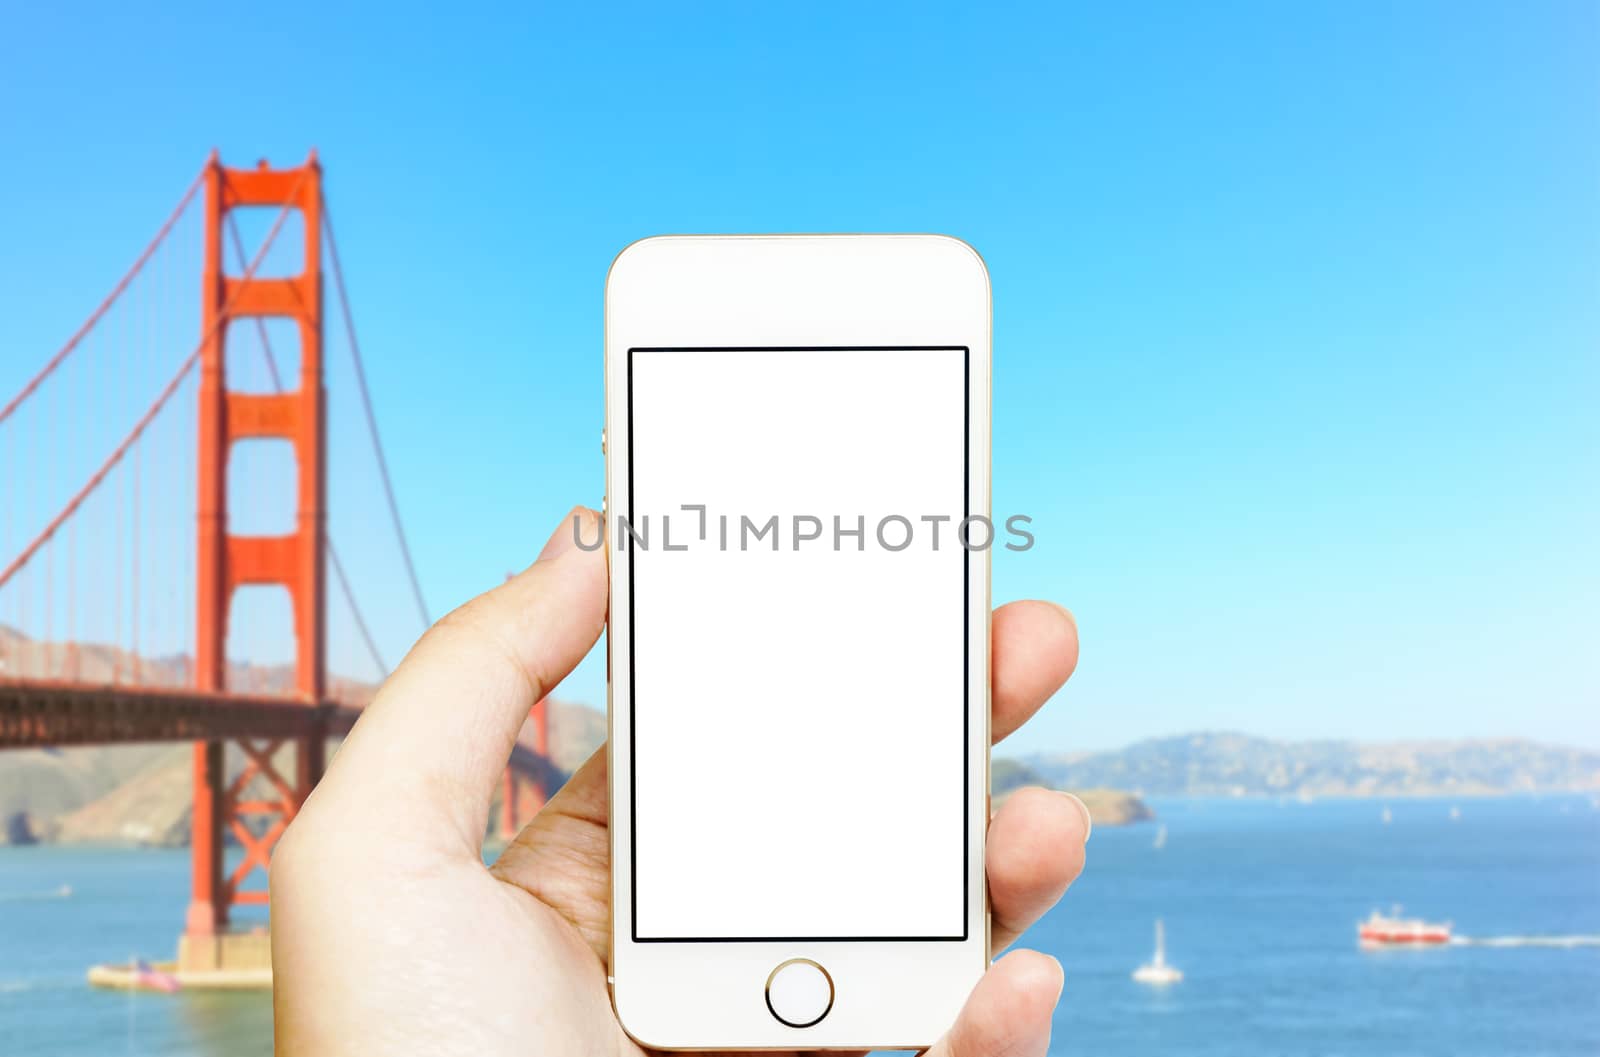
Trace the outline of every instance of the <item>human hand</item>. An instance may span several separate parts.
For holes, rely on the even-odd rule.
[[[369,705],[277,848],[270,871],[276,1048],[282,1057],[396,1054],[565,1057],[642,1054],[617,1023],[609,997],[609,836],[605,754],[594,754],[488,869],[480,856],[494,789],[530,707],[554,688],[598,640],[607,614],[606,555],[575,548],[569,515],[529,570],[446,616],[419,641]],[[1089,824],[1080,802],[1058,793],[1032,788],[1012,795],[991,821],[986,855],[996,953],[1053,906],[1082,868]],[[994,963],[930,1057],[1044,1057],[1063,977],[1059,963],[1044,954],[1018,950]],[[1071,674],[1079,652],[1075,624],[1065,611],[1046,602],[1014,602],[993,613],[992,730],[997,741],[1023,724]],[[579,508],[583,538],[595,538],[597,513]]]

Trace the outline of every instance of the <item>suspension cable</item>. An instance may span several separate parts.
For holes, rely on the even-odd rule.
[[[367,423],[388,505],[417,608],[425,628],[432,624],[404,530],[386,460],[366,379],[339,257],[331,216],[325,195],[322,199],[322,217],[348,342]]]
[[[66,343],[49,359],[41,370],[0,411],[0,423],[4,422],[71,354],[117,300],[139,273],[187,209],[203,180],[206,169],[202,169],[188,188],[173,211],[131,267],[101,303]]]
[[[390,671],[383,658],[360,610],[356,604],[350,583],[331,539],[326,539],[330,563],[351,610],[353,619],[363,639],[372,659],[377,666],[382,677],[386,678]]]
[[[176,392],[190,371],[194,369],[207,345],[229,317],[229,310],[248,280],[254,275],[280,231],[291,209],[299,187],[298,182],[287,203],[281,209],[265,240],[226,302],[195,348],[130,432],[99,468],[33,542],[0,572],[0,588],[4,587],[56,533],[118,464]]]

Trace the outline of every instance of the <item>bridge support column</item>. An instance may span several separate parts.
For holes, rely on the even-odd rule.
[[[514,767],[508,765],[502,779],[501,800],[497,833],[500,840],[508,842],[515,838],[524,823],[538,813],[546,801],[547,792],[540,779],[518,773]],[[540,757],[548,759],[549,747],[549,702],[547,698],[536,703],[531,710],[528,723],[532,730],[535,751]]]
[[[252,584],[281,585],[291,597],[295,643],[295,694],[310,708],[325,698],[325,641],[326,410],[323,371],[322,193],[320,168],[314,154],[303,167],[228,169],[213,155],[205,175],[205,228],[199,399],[196,653],[195,680],[198,690],[228,691],[226,645],[229,609],[237,588]],[[229,937],[228,926],[233,906],[267,903],[266,887],[245,887],[256,873],[266,874],[272,848],[323,773],[326,739],[319,733],[291,740],[242,741],[232,755],[243,758],[231,778],[224,743],[215,741],[195,745],[191,900],[179,957],[180,969],[211,970],[254,968],[229,962],[261,958],[262,937]],[[295,531],[281,536],[243,536],[228,532],[227,477],[231,445],[247,438],[279,438],[292,444],[298,469]],[[292,392],[238,393],[227,388],[226,334],[232,320],[256,317],[284,317],[297,323],[301,342],[298,384]],[[288,208],[300,212],[305,262],[299,275],[268,278],[227,274],[223,266],[224,228],[231,210],[242,207]],[[231,872],[224,869],[224,838],[231,836],[243,854]],[[280,757],[292,751],[295,757],[292,772]]]
[[[213,741],[195,743],[193,753],[193,780],[194,794],[191,824],[191,901],[186,919],[185,932],[190,937],[209,937],[215,934],[224,922],[224,881],[221,870],[222,833],[219,806],[224,770],[223,743]]]

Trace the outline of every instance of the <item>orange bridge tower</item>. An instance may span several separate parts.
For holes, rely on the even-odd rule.
[[[259,584],[284,586],[291,600],[295,649],[293,694],[309,709],[318,709],[326,695],[325,551],[327,438],[323,362],[322,173],[314,152],[302,167],[225,169],[213,153],[204,176],[205,216],[199,395],[197,584],[195,689],[216,694],[229,689],[225,648],[231,602],[238,587]],[[197,742],[193,751],[192,896],[179,949],[179,968],[196,972],[265,967],[265,938],[228,933],[232,907],[267,903],[265,877],[273,847],[322,773],[326,731],[313,723],[312,734],[291,739],[240,740],[244,767],[230,781],[222,741]],[[236,535],[229,532],[227,477],[232,444],[250,438],[279,438],[292,444],[297,467],[297,508],[293,531],[279,536]],[[298,377],[292,389],[275,393],[237,392],[228,387],[226,347],[229,325],[237,319],[293,319],[301,339]],[[304,261],[299,275],[258,279],[253,274],[266,246],[240,275],[228,275],[223,264],[225,234],[239,238],[229,211],[244,207],[278,207],[282,218],[297,210],[303,223]],[[231,872],[224,869],[224,834],[231,834],[244,854]],[[293,774],[286,776],[278,768],[287,744],[294,752]]]

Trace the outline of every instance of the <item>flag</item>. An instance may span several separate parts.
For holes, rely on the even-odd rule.
[[[137,985],[154,989],[169,993],[177,991],[181,986],[176,977],[171,974],[155,969],[150,963],[143,959],[137,959],[134,964],[135,974],[135,981]]]

